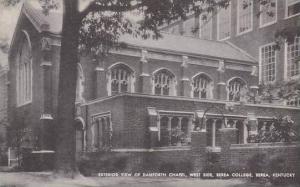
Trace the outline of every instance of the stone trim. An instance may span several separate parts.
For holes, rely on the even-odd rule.
[[[187,151],[191,150],[191,146],[175,146],[173,147],[162,147],[149,149],[139,148],[127,148],[113,149],[110,151],[115,152],[158,152],[175,151]]]
[[[275,142],[273,143],[256,143],[238,144],[231,144],[230,148],[231,150],[242,149],[258,149],[275,148],[281,148],[300,147],[300,146],[299,142],[286,143],[282,142]]]

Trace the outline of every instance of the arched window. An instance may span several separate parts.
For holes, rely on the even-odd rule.
[[[76,103],[83,102],[84,100],[83,94],[84,90],[84,84],[83,86],[84,80],[84,76],[82,68],[80,64],[78,64],[77,69],[77,75],[76,90]]]
[[[134,79],[133,70],[128,67],[127,65],[123,64],[118,64],[111,67],[109,73],[109,78],[108,87],[109,95],[114,95],[120,93],[129,92],[133,92],[134,88],[133,87],[133,81]]]
[[[235,78],[231,80],[230,80],[228,84],[227,90],[228,94],[228,100],[231,101],[240,101],[241,97],[241,92],[245,87],[246,89],[246,82],[239,78]]]
[[[206,75],[204,74],[200,74],[193,78],[192,87],[192,94],[193,98],[198,98],[203,99],[212,98],[212,88],[213,88],[211,79]]]
[[[17,101],[18,105],[26,104],[27,103],[31,102],[32,98],[32,65],[31,46],[28,34],[24,32],[25,37],[22,38],[21,45],[17,54]]]
[[[165,69],[162,69],[154,73],[153,82],[154,82],[153,87],[153,91],[155,95],[175,95],[175,78],[174,74],[169,71]]]

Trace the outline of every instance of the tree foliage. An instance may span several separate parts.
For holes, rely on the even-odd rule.
[[[283,117],[275,118],[273,119],[268,131],[265,128],[267,127],[262,127],[259,131],[258,135],[254,136],[255,137],[250,137],[252,143],[253,142],[257,143],[272,142],[289,142],[294,141],[298,139],[297,133],[294,126],[295,124],[293,120],[291,120],[290,116],[285,116]]]

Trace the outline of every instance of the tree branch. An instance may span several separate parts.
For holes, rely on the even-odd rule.
[[[142,7],[142,3],[137,4],[132,6],[125,6],[113,4],[114,5],[105,5],[97,4],[97,2],[96,1],[92,1],[80,14],[80,18],[82,19],[86,16],[91,12],[102,11],[120,12],[123,12],[130,11],[136,9],[140,7]]]

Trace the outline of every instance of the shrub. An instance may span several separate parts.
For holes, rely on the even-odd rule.
[[[274,158],[270,159],[268,166],[270,173],[290,173],[294,171],[288,166],[286,159],[282,156],[275,156]],[[271,177],[271,182],[274,184],[283,184],[291,182],[292,181],[287,178],[275,177]]]
[[[175,163],[169,162],[164,162],[160,165],[159,170],[159,172],[166,173],[176,172],[175,171]]]

